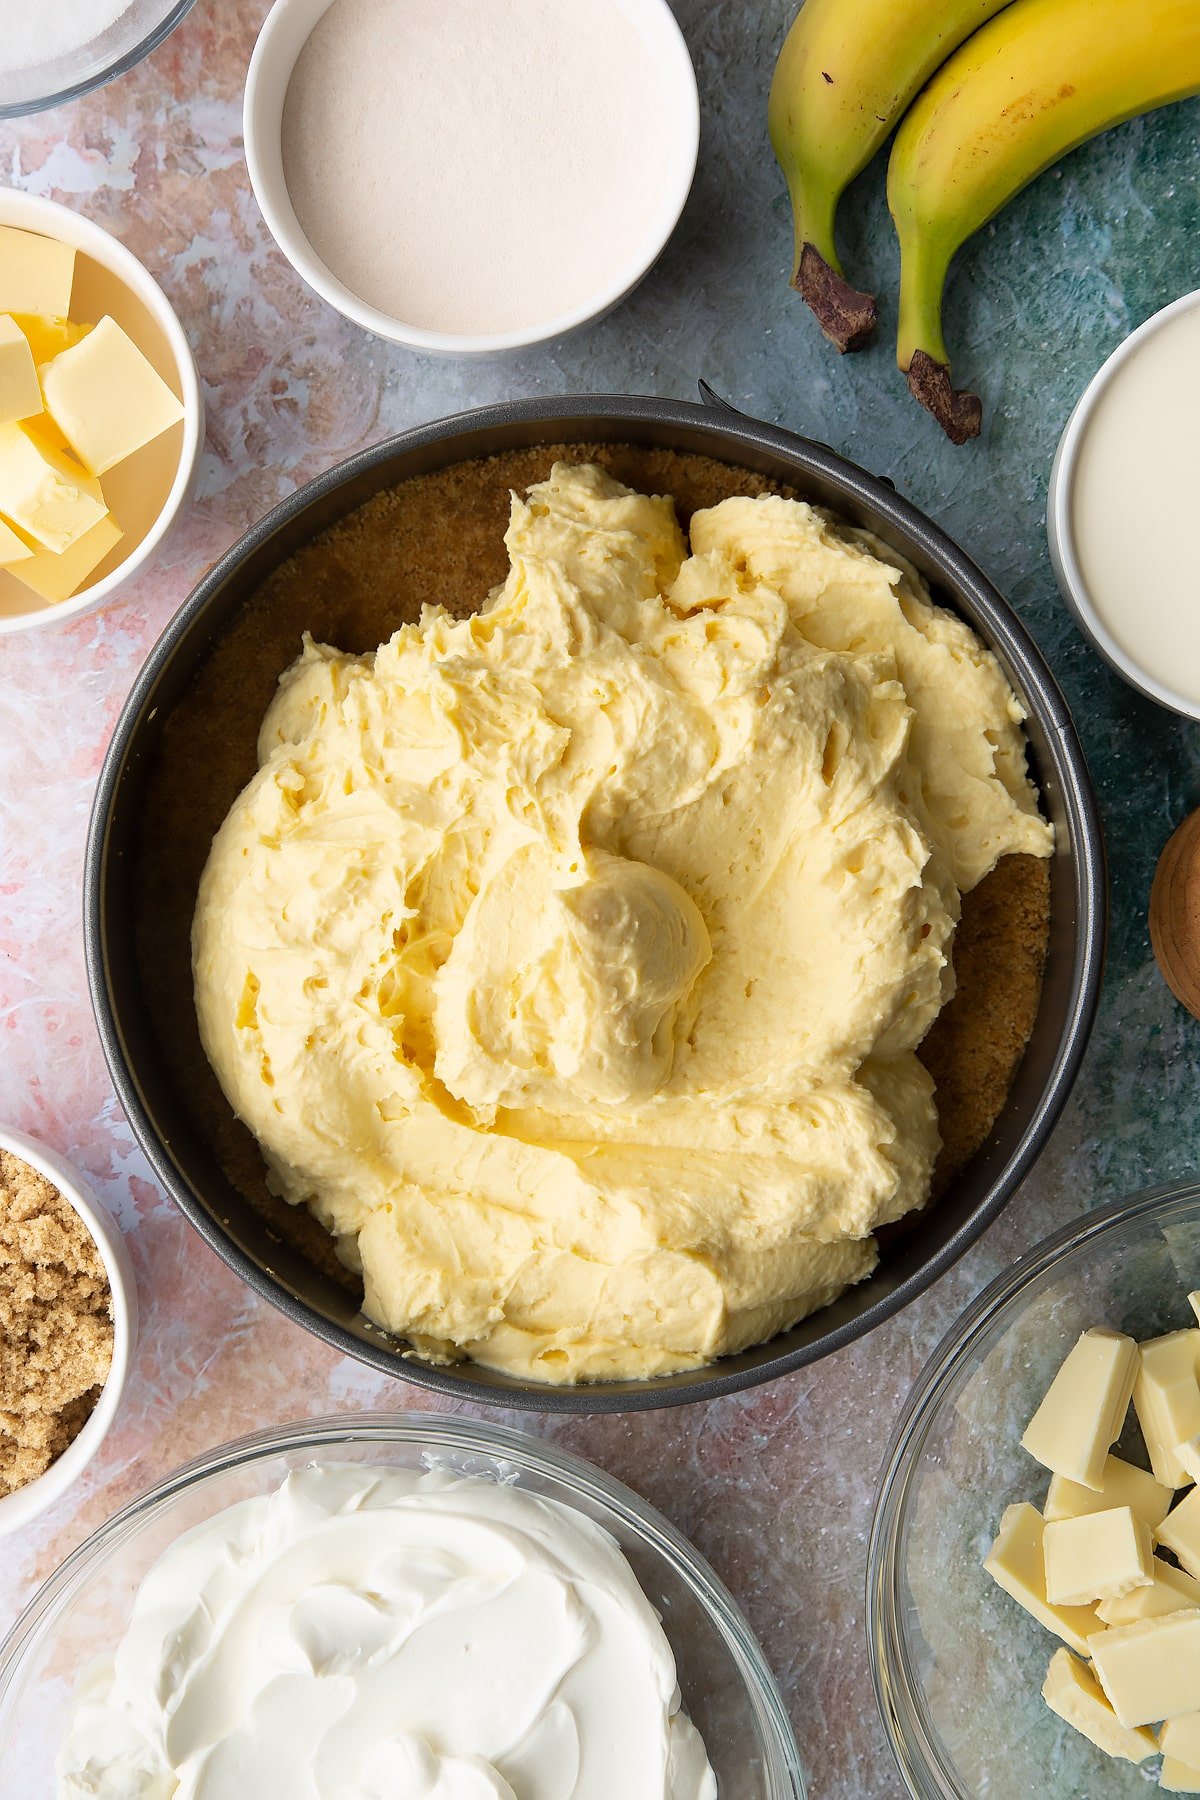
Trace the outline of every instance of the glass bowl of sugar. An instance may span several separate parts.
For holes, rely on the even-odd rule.
[[[0,118],[36,113],[75,98],[126,73],[160,44],[188,13],[196,0],[53,0],[0,0]]]
[[[428,354],[475,356],[513,351],[558,338],[603,316],[648,274],[674,229],[690,190],[699,145],[699,104],[691,57],[666,0],[406,0],[277,0],[259,36],[246,87],[244,134],[251,181],[268,227],[299,275],[326,301],[365,329]]]

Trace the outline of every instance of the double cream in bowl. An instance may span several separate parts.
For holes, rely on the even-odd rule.
[[[412,1415],[320,1420],[258,1435],[212,1452],[165,1481],[92,1535],[35,1597],[0,1652],[0,1762],[12,1787],[33,1800],[111,1793],[140,1800],[179,1788],[203,1800],[229,1794],[447,1796],[560,1800],[618,1794],[632,1800],[788,1800],[803,1800],[804,1782],[786,1713],[766,1664],[735,1604],[708,1567],[670,1525],[629,1491],[580,1460],[497,1426]]]
[[[1119,675],[1145,696],[1185,716],[1200,718],[1200,618],[1196,608],[1193,556],[1186,529],[1200,472],[1195,426],[1196,372],[1200,364],[1200,293],[1188,293],[1141,323],[1107,358],[1075,405],[1061,437],[1051,472],[1046,508],[1050,556],[1062,595],[1093,646]]]

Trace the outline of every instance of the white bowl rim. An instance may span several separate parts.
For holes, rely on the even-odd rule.
[[[76,1574],[104,1540],[110,1541],[142,1514],[167,1507],[181,1493],[206,1479],[291,1450],[334,1448],[347,1441],[371,1442],[384,1450],[389,1443],[423,1443],[433,1450],[458,1450],[487,1457],[501,1472],[507,1464],[558,1484],[579,1497],[600,1503],[632,1530],[683,1579],[717,1629],[744,1682],[764,1736],[776,1756],[777,1767],[768,1772],[786,1782],[790,1800],[805,1800],[807,1785],[793,1727],[774,1674],[742,1609],[703,1555],[678,1528],[637,1492],[569,1449],[509,1426],[456,1413],[410,1411],[331,1414],[272,1426],[212,1448],[179,1467],[97,1527],[39,1587],[0,1644],[0,1708],[28,1638],[64,1606]]]
[[[129,556],[99,582],[84,587],[64,602],[39,602],[27,612],[0,616],[0,636],[64,623],[106,604],[149,563],[186,503],[197,472],[204,443],[204,401],[194,356],[180,321],[161,286],[131,251],[100,225],[60,203],[16,189],[0,187],[0,224],[58,238],[108,268],[147,306],[168,339],[183,394],[184,432],[178,468],[166,499],[154,525]]]
[[[681,152],[660,206],[661,230],[653,233],[608,284],[568,311],[526,327],[494,333],[449,333],[412,325],[364,302],[338,279],[317,256],[301,228],[289,199],[273,131],[268,147],[261,117],[263,87],[279,56],[278,41],[284,29],[291,26],[299,6],[318,8],[308,31],[295,50],[292,68],[313,28],[334,0],[274,0],[256,41],[247,76],[243,112],[243,139],[251,187],[271,235],[293,268],[317,295],[353,322],[386,339],[434,355],[467,357],[486,356],[524,349],[555,340],[610,311],[644,278],[661,254],[678,223],[693,183],[700,144],[700,103],[695,71],[684,35],[667,0],[633,0],[639,8],[652,8],[661,46],[652,52],[669,78]],[[617,0],[627,11],[630,0]]]
[[[0,1126],[0,1147],[31,1166],[55,1186],[80,1217],[99,1249],[111,1290],[114,1330],[112,1364],[98,1401],[78,1435],[40,1477],[0,1499],[0,1539],[21,1528],[54,1506],[94,1457],[115,1419],[130,1375],[138,1330],[138,1305],[135,1273],[121,1231],[107,1206],[72,1165],[42,1143],[20,1132]]]
[[[1081,447],[1096,406],[1118,372],[1147,339],[1181,314],[1200,307],[1200,289],[1188,292],[1157,311],[1124,338],[1095,372],[1070,414],[1055,453],[1048,486],[1046,521],[1050,559],[1060,592],[1095,648],[1121,677],[1145,697],[1184,716],[1200,720],[1200,700],[1185,695],[1158,680],[1116,641],[1091,600],[1076,550],[1071,515],[1071,496]]]

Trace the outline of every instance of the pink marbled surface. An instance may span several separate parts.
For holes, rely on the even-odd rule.
[[[272,1422],[348,1408],[430,1407],[437,1401],[330,1352],[246,1291],[189,1230],[153,1180],[114,1099],[87,1002],[79,919],[83,848],[93,785],[116,715],[142,659],[200,572],[273,502],[358,447],[421,420],[512,394],[601,389],[685,394],[701,372],[766,416],[791,416],[798,391],[818,432],[879,468],[869,442],[882,427],[898,447],[916,441],[905,398],[858,401],[798,312],[788,312],[782,276],[787,247],[778,183],[761,138],[762,92],[792,1],[676,0],[700,73],[706,134],[697,189],[670,251],[638,295],[589,335],[506,364],[435,364],[378,342],[345,322],[307,292],[269,241],[248,186],[239,134],[242,78],[267,0],[201,0],[179,32],[131,76],[59,112],[0,127],[0,179],[75,207],[110,229],[144,259],[174,300],[197,355],[208,407],[208,443],[198,500],[160,565],[106,612],[0,643],[0,1118],[68,1154],[118,1214],[137,1268],[143,1322],[135,1372],[117,1428],[84,1479],[54,1513],[3,1546],[0,1562],[0,1631],[41,1580],[86,1533],[173,1466],[210,1445]],[[900,1790],[871,1699],[862,1619],[865,1545],[876,1473],[911,1377],[969,1296],[1017,1251],[1081,1208],[1090,1168],[1140,1174],[1154,1152],[1138,1104],[1136,1066],[1113,1058],[1107,1084],[1084,1077],[1094,1108],[1073,1103],[1037,1173],[982,1245],[930,1294],[868,1340],[798,1376],[722,1403],[626,1417],[516,1420],[573,1448],[639,1489],[698,1543],[745,1607],[787,1696],[816,1797],[887,1796]],[[1190,1069],[1191,1043],[1140,942],[1122,947],[1121,1015],[1183,1075]],[[968,543],[991,505],[986,461],[942,462],[939,450],[930,467],[950,469],[944,499]],[[1189,1157],[1181,1135],[1154,1171],[1164,1178]],[[919,493],[930,488],[922,446],[909,470]],[[1038,525],[1022,489],[1024,530]],[[1126,1123],[1106,1138],[1113,1111]]]

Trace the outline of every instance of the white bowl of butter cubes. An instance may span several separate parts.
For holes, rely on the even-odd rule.
[[[134,256],[100,227],[55,203],[14,190],[0,189],[0,634],[64,621],[106,603],[151,562],[190,496],[198,470],[204,435],[203,401],[195,365],[185,334],[162,290]]]
[[[915,1386],[885,1467],[869,1551],[868,1626],[877,1698],[907,1789],[921,1800],[1023,1800],[1038,1792],[1063,1800],[1107,1800],[1145,1794],[1148,1782],[1170,1792],[1200,1794],[1200,1316],[1200,1185],[1189,1183],[1095,1211],[1020,1259],[973,1303],[936,1351]]]

